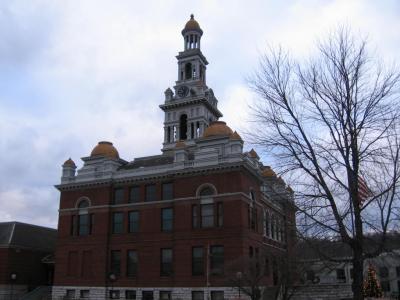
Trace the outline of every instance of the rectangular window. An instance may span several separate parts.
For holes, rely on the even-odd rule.
[[[123,233],[123,213],[121,212],[116,212],[112,214],[112,233],[115,234]]]
[[[139,232],[139,223],[140,221],[139,216],[139,212],[137,211],[132,211],[128,213],[128,217],[129,225],[128,223],[129,229],[128,227],[129,233],[131,233]]]
[[[254,254],[253,249],[253,248],[251,245],[249,248],[249,258],[252,258]]]
[[[130,290],[126,290],[125,293],[125,298],[128,299],[136,299],[136,291]]]
[[[204,275],[204,251],[203,247],[193,247],[192,250],[192,275]]]
[[[120,299],[120,291],[118,290],[110,290],[109,293],[109,298],[112,299]]]
[[[154,298],[154,296],[153,291],[142,291],[142,300],[153,300]]]
[[[121,274],[121,251],[117,250],[113,250],[111,251],[110,264],[110,270],[113,275],[118,276]]]
[[[192,228],[198,228],[199,226],[198,210],[198,206],[196,205],[192,205]]]
[[[270,269],[269,258],[267,257],[265,257],[264,266],[264,274],[265,276],[269,276],[270,274]]]
[[[161,225],[161,230],[165,232],[166,231],[172,231],[173,229],[173,209],[171,208],[163,208],[161,212],[161,218],[162,216]]]
[[[224,300],[224,292],[222,291],[211,291],[211,300]]]
[[[159,294],[159,299],[162,300],[171,300],[171,292],[169,291],[160,291]]]
[[[75,215],[74,214],[71,218],[71,225],[70,234],[73,236],[77,235],[77,216]]]
[[[162,186],[162,200],[169,200],[173,199],[173,183],[163,183]]]
[[[172,268],[173,260],[173,253],[172,249],[166,248],[165,249],[161,249],[161,256],[160,275],[163,276],[170,276],[173,272],[173,266]]]
[[[212,204],[205,204],[201,205],[201,227],[204,228],[213,227],[214,225],[214,205]]]
[[[66,299],[75,299],[75,290],[68,289],[67,291],[66,289]]]
[[[155,201],[157,200],[156,189],[156,185],[154,184],[150,184],[152,185],[146,185],[145,201]]]
[[[223,204],[222,202],[218,202],[217,205],[217,225],[218,227],[222,227],[223,225]]]
[[[134,250],[128,250],[127,253],[127,277],[136,277],[137,275],[137,267],[138,261],[137,252]]]
[[[78,215],[78,235],[80,236],[84,236],[89,235],[90,231],[90,215],[88,214],[81,214],[83,215]]]
[[[80,298],[89,298],[90,296],[90,291],[88,290],[80,290]]]
[[[70,276],[74,277],[78,275],[77,269],[78,265],[78,252],[76,251],[70,251],[68,254],[68,264],[67,275]]]
[[[400,266],[397,266],[396,269],[396,273],[397,277],[400,277]],[[400,293],[400,288],[399,291]]]
[[[85,278],[91,278],[93,274],[92,271],[93,262],[93,258],[92,251],[83,251],[82,259],[81,263],[82,277]]]
[[[114,192],[113,204],[123,204],[124,202],[124,189],[122,188],[116,188],[115,187]]]
[[[336,269],[336,272],[337,282],[341,283],[345,283],[346,281],[345,270],[341,268],[342,269]]]
[[[204,292],[202,291],[192,291],[192,300],[204,300]]]
[[[257,212],[256,208],[251,208],[251,229],[254,229],[252,230],[257,231]]]
[[[129,202],[132,203],[140,202],[140,187],[138,186],[134,186],[130,188],[130,195]]]
[[[210,249],[210,265],[211,273],[215,275],[222,275],[224,271],[224,247],[222,246],[211,246]]]

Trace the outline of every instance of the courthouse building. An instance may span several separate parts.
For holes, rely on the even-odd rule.
[[[268,266],[272,270],[265,272],[265,284],[273,285],[279,271],[274,269],[274,260],[288,251],[294,238],[293,228],[294,220],[293,192],[271,168],[263,165],[255,151],[243,152],[243,139],[224,122],[218,120],[223,114],[218,108],[218,101],[212,89],[206,83],[207,60],[200,48],[203,31],[192,15],[183,30],[184,48],[176,57],[178,61],[178,77],[173,89],[169,88],[165,91],[165,98],[160,107],[165,114],[164,123],[164,137],[161,154],[137,158],[132,161],[123,160],[111,142],[99,142],[88,156],[83,157],[83,166],[79,170],[70,158],[63,164],[61,182],[57,187],[61,193],[60,200],[58,235],[55,257],[55,272],[53,294],[54,299],[75,298],[102,299],[108,298],[148,300],[159,299],[205,300],[234,299],[239,292],[227,282],[227,266],[239,258],[253,256],[263,252],[274,253]]]

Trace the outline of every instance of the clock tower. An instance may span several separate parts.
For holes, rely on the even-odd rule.
[[[187,146],[194,145],[195,139],[202,137],[204,130],[210,123],[219,119],[222,115],[217,106],[218,101],[214,95],[213,90],[206,85],[206,70],[208,63],[200,48],[203,32],[192,13],[182,32],[184,43],[184,49],[176,57],[178,61],[178,79],[175,83],[174,90],[168,88],[165,92],[165,102],[159,107],[165,112],[164,127],[164,140],[162,152],[164,152],[174,148],[177,141],[184,141]]]

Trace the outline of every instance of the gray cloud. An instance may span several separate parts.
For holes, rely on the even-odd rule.
[[[2,1],[0,5],[0,67],[0,145],[0,219],[25,221],[44,225],[57,226],[58,193],[52,185],[59,183],[62,162],[70,156],[80,165],[79,157],[88,155],[99,140],[112,140],[124,159],[159,153],[161,147],[163,115],[158,106],[163,100],[163,92],[169,86],[173,86],[177,73],[175,56],[182,47],[180,31],[192,11],[204,30],[202,48],[210,63],[208,70],[208,83],[215,91],[226,121],[234,129],[245,130],[248,117],[247,107],[253,96],[246,87],[244,78],[256,67],[259,55],[267,44],[282,44],[301,56],[308,55],[317,37],[322,36],[338,23],[348,22],[355,30],[369,34],[372,45],[387,58],[397,58],[400,42],[398,5],[396,1],[294,1],[288,2],[268,1],[256,1],[249,5],[239,1],[202,1],[188,5],[188,1],[148,1],[139,4],[135,1],[66,1],[35,0],[27,1]]]

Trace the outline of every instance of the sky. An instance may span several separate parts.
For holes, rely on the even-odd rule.
[[[135,157],[160,154],[163,138],[163,113],[158,107],[164,100],[164,89],[173,86],[177,76],[177,62],[175,57],[183,47],[183,39],[180,33],[192,12],[204,32],[202,39],[202,52],[208,58],[207,83],[214,91],[227,124],[241,134],[253,126],[249,109],[256,96],[247,87],[246,80],[256,69],[260,57],[268,47],[281,45],[297,58],[306,59],[314,53],[316,42],[341,25],[346,25],[355,33],[368,39],[370,50],[389,64],[400,61],[400,0],[299,0],[295,1],[261,0],[244,1],[226,0],[172,0],[168,1],[100,0],[63,0],[1,0],[0,5],[0,222],[19,221],[57,228],[59,193],[54,186],[60,182],[61,166],[70,156],[80,169],[82,165],[81,157],[88,156],[98,141],[105,140],[113,142],[122,159],[131,160]]]

